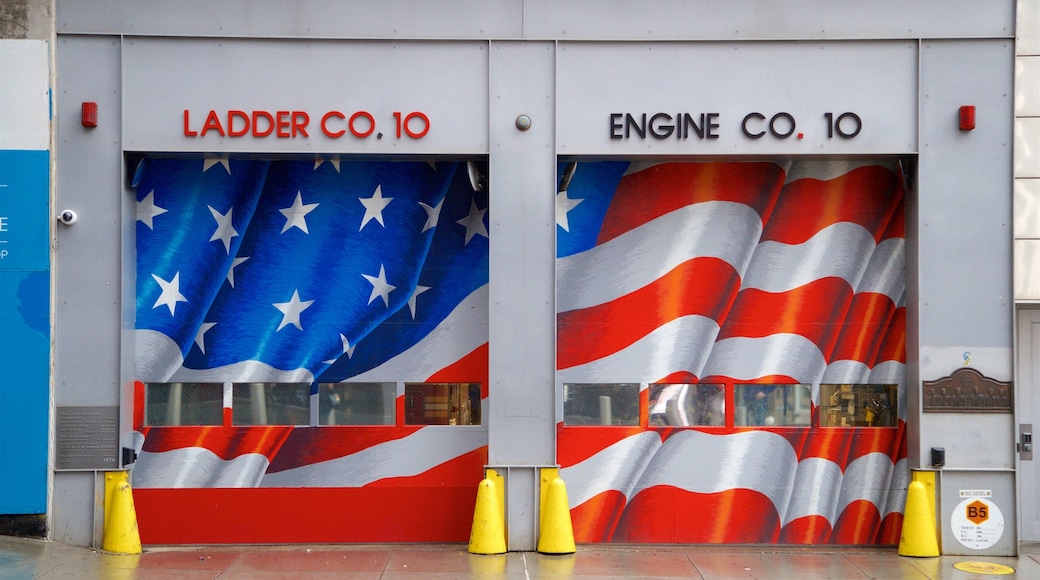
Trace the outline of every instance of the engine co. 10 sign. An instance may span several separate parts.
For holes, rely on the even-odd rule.
[[[694,138],[703,139],[719,139],[722,124],[719,113],[680,113],[674,114],[659,112],[655,113],[610,113],[609,118],[610,139],[676,139],[681,140]],[[798,124],[794,116],[787,112],[779,112],[769,115],[758,112],[751,112],[744,116],[740,124],[743,135],[751,139],[760,139],[765,137],[782,140],[794,137],[802,140],[806,133],[797,131]],[[822,129],[826,131],[827,138],[851,139],[859,135],[863,127],[862,119],[856,113],[850,112],[837,113],[827,112],[822,115],[824,122]]]

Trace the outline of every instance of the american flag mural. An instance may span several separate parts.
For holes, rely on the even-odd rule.
[[[234,426],[230,385],[240,383],[308,384],[314,400],[320,384],[351,382],[480,382],[482,400],[486,400],[487,369],[488,195],[473,175],[483,171],[476,162],[266,159],[214,157],[152,158],[141,160],[132,183],[137,190],[136,418],[140,455],[132,473],[135,490],[184,488],[418,487],[458,486],[471,494],[483,473],[487,442],[486,429],[405,425],[401,417],[402,393],[396,392],[396,424],[374,427],[276,425]],[[223,385],[224,424],[203,426],[148,426],[144,420],[144,388],[151,383],[207,383]]]
[[[604,161],[562,165],[557,205],[557,379],[561,384],[641,383],[642,426],[590,427],[558,423],[558,460],[567,486],[577,542],[788,543],[897,544],[908,475],[905,446],[904,383],[905,351],[903,179],[897,163],[853,161],[640,163]],[[649,427],[645,421],[648,383],[699,383],[811,384],[813,422],[803,427],[736,427],[732,421],[720,427]],[[899,384],[896,427],[821,427],[819,393],[821,384]]]

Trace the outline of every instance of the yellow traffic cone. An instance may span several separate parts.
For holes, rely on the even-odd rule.
[[[505,539],[505,527],[502,514],[502,509],[498,504],[498,495],[494,482],[490,479],[484,479],[479,483],[468,551],[475,554],[501,554],[507,551]]]
[[[106,475],[106,492],[105,521],[102,547],[105,551],[124,554],[140,554],[142,549],[132,492],[126,472],[112,472]]]
[[[542,503],[543,509],[540,520],[540,530],[537,551],[546,554],[570,554],[576,551],[572,526],[565,484],[562,479],[557,477],[549,484],[546,497]]]
[[[925,485],[919,481],[914,481],[909,485],[898,552],[900,556],[921,557],[936,557],[940,555],[935,527],[935,519],[930,506]]]

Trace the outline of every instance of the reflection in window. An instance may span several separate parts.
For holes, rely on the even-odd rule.
[[[310,385],[306,383],[237,383],[233,385],[232,424],[237,426],[260,425],[308,425],[310,421]]]
[[[893,427],[897,425],[898,415],[897,408],[898,386],[893,384],[881,385],[849,384],[820,384],[821,426],[829,427],[858,426]]]
[[[721,384],[652,384],[649,388],[649,424],[666,426],[723,426],[725,422],[725,387]]]
[[[319,407],[318,418],[320,425],[395,425],[395,383],[320,383],[318,402]]]
[[[806,384],[737,384],[735,388],[735,426],[809,426],[811,421],[811,397],[810,386]]]
[[[481,425],[481,383],[410,383],[405,385],[405,399],[404,403],[405,425]]]
[[[144,392],[145,426],[202,426],[223,425],[223,385],[219,383],[146,383]]]
[[[639,425],[639,383],[583,384],[572,383],[563,385],[564,397],[564,425]]]

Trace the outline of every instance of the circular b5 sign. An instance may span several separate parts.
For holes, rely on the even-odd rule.
[[[954,537],[963,545],[971,549],[981,550],[992,546],[998,542],[1002,536],[1004,529],[1004,519],[1000,510],[995,504],[985,498],[969,498],[962,501],[953,511],[951,518],[951,529]]]

